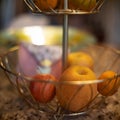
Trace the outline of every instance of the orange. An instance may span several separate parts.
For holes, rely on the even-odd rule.
[[[118,74],[112,71],[106,71],[102,73],[99,78],[101,80],[103,80],[103,82],[99,83],[97,86],[98,92],[104,96],[110,96],[117,92],[118,89],[120,85],[120,78],[116,77],[114,77]]]
[[[59,0],[34,0],[34,2],[40,10],[45,11],[50,11],[52,7],[53,10],[57,5],[58,1]]]
[[[68,82],[68,83],[64,84],[61,84],[57,85],[56,91],[56,95],[61,106],[65,109],[69,111],[76,112],[87,106],[95,97],[97,93],[97,85],[96,83],[88,84],[82,84],[84,85],[80,84],[79,85],[73,84],[69,85],[71,84],[67,84],[69,83],[72,82],[72,83],[77,82],[87,81],[92,80],[94,83],[94,81],[96,78],[95,74],[90,68],[81,66],[82,67],[78,66],[71,66],[69,67],[63,72],[61,76],[60,81],[67,82]]]

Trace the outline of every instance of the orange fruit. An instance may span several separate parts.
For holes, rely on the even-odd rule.
[[[61,76],[60,81],[67,82],[69,82],[65,84],[61,84],[57,85],[56,91],[56,95],[61,106],[65,109],[69,111],[76,112],[87,106],[95,97],[97,93],[97,85],[96,83],[88,84],[82,84],[78,85],[74,84],[67,84],[71,82],[73,82],[71,83],[78,82],[93,80],[93,83],[96,78],[95,74],[90,68],[86,67],[75,66],[71,66],[69,67],[63,72]]]
[[[76,65],[89,67],[90,68],[92,69],[94,64],[94,62],[91,56],[84,52],[73,52],[69,54],[68,53],[68,58],[67,62],[68,66]]]
[[[39,9],[43,11],[50,11],[52,7],[53,10],[57,5],[58,1],[59,0],[34,0],[34,2]]]
[[[71,9],[78,9],[86,11],[90,11],[91,10],[95,7],[96,3],[96,0],[69,0],[69,4]]]
[[[117,92],[118,89],[120,85],[120,78],[116,77],[118,78],[114,77],[118,74],[112,71],[106,71],[102,73],[99,78],[101,80],[102,80],[104,81],[100,83],[99,82],[97,86],[98,92],[104,96],[110,96]]]

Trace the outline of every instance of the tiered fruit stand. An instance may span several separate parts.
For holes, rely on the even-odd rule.
[[[81,110],[77,112],[73,112],[67,111],[62,108],[58,102],[56,98],[52,101],[50,103],[44,104],[40,103],[34,99],[29,89],[29,83],[34,79],[32,78],[21,75],[21,73],[17,72],[16,67],[17,62],[15,60],[14,63],[11,59],[13,55],[15,57],[18,53],[18,48],[16,49],[12,49],[5,55],[1,57],[0,62],[0,66],[5,72],[7,76],[10,81],[17,89],[26,101],[28,103],[34,108],[40,112],[41,114],[44,113],[48,114],[48,115],[56,120],[61,120],[65,117],[72,117],[85,114],[86,113],[98,107],[98,105],[106,98],[98,93],[94,99],[90,99],[89,103],[82,109]],[[69,36],[68,29],[68,25],[69,15],[72,14],[79,14],[77,15],[84,14],[91,14],[99,12],[100,9],[105,0],[96,0],[96,4],[93,8],[89,10],[85,10],[77,8],[71,9],[69,6],[69,1],[67,0],[59,0],[63,2],[62,8],[58,6],[54,9],[49,6],[47,11],[41,10],[34,2],[34,0],[24,0],[25,2],[33,13],[47,15],[63,15],[64,18],[63,23],[63,34],[62,51],[63,55],[62,56],[62,65],[63,71],[66,69],[68,53],[68,34]],[[85,52],[89,53],[93,58],[95,62],[95,71],[98,76],[104,71],[108,69],[112,69],[118,73],[118,74],[114,76],[115,81],[119,80],[120,74],[119,76],[120,71],[119,66],[120,62],[119,60],[120,56],[120,52],[117,50],[104,46],[91,46],[86,49],[85,48]],[[95,84],[101,82],[102,82],[102,80],[86,81],[68,81],[62,82],[64,81],[54,82],[50,80],[49,80],[44,83],[49,84],[53,84],[57,86],[64,84],[71,85],[81,86],[81,88],[85,85],[89,85],[90,83],[91,97],[89,98],[92,98],[94,92],[91,88],[91,84]],[[102,62],[98,64],[99,58],[100,57],[101,61]],[[91,1],[92,3],[92,0],[90,0],[89,5]],[[43,82],[42,80],[38,82]],[[47,0],[46,0],[46,4],[47,4]],[[107,61],[112,60],[109,62]]]

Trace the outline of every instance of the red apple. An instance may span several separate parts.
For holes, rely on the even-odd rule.
[[[42,103],[46,103],[49,102],[54,98],[55,94],[55,85],[52,83],[44,82],[45,81],[51,80],[52,81],[57,81],[57,80],[53,75],[49,74],[38,74],[34,76],[33,77],[34,80],[30,82],[30,89],[31,93],[35,99],[37,101]],[[43,82],[42,82],[38,80],[42,80]],[[39,81],[36,81],[37,80]]]
[[[60,58],[58,61],[53,64],[52,63],[51,70],[51,74],[53,75],[59,80],[62,73],[62,60]]]

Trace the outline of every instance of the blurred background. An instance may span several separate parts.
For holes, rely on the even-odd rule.
[[[82,30],[88,31],[94,35],[97,39],[97,42],[102,43],[104,42],[113,46],[119,49],[120,47],[120,42],[119,38],[120,32],[120,9],[120,0],[106,0],[105,4],[104,5],[101,9],[100,13],[91,15],[70,15],[69,18],[69,25]],[[0,31],[1,31],[12,28],[20,28],[25,26],[38,25],[53,25],[57,26],[58,25],[62,25],[63,20],[62,16],[54,16],[36,15],[31,13],[31,12],[26,5],[23,0],[0,0]],[[1,38],[0,40],[1,42]]]

